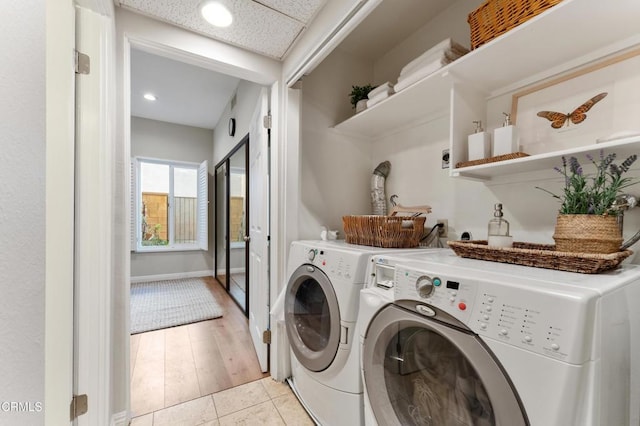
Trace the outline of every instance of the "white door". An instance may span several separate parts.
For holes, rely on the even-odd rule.
[[[109,20],[103,16],[84,8],[78,8],[76,15],[76,49],[91,58],[87,73],[79,73],[76,77],[75,210],[74,300],[74,394],[88,396],[88,412],[78,417],[75,424],[82,425],[107,424],[110,419],[110,362],[111,352],[109,319],[111,274],[112,180],[113,148],[109,104],[109,61],[112,57],[109,47]]]
[[[268,370],[267,356],[268,352],[268,345],[263,342],[263,333],[269,329],[269,202],[269,175],[268,162],[269,138],[268,131],[265,127],[263,119],[268,113],[268,103],[267,90],[263,87],[251,120],[249,136],[249,248],[249,325],[252,338],[261,368],[264,373]]]

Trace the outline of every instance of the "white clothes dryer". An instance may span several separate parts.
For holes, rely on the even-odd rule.
[[[640,314],[633,304],[640,299],[640,266],[627,265],[597,276],[458,258],[453,252],[397,258],[381,256],[382,261],[393,267],[393,299],[368,319],[359,318],[358,325],[362,335],[362,367],[365,401],[365,424],[370,425],[496,425],[573,426],[638,425],[640,400]]]
[[[287,335],[291,349],[291,385],[294,391],[313,419],[320,424],[330,426],[363,424],[363,391],[360,370],[360,358],[356,327],[360,291],[365,280],[367,266],[372,255],[392,252],[399,253],[409,253],[426,252],[434,249],[388,249],[348,244],[343,241],[310,241],[294,241],[290,249],[288,267],[288,282],[285,294],[284,312]]]

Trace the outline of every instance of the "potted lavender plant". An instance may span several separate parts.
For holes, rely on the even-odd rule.
[[[562,158],[562,167],[553,168],[564,177],[564,189],[562,195],[557,195],[543,188],[535,187],[548,193],[561,202],[553,237],[558,251],[589,253],[613,253],[619,251],[623,239],[617,217],[620,212],[615,203],[623,189],[638,183],[637,179],[624,175],[638,158],[635,154],[628,157],[619,165],[615,164],[616,153],[606,155],[601,151],[597,160],[590,155],[585,156],[595,168],[595,173],[587,175],[576,157]]]

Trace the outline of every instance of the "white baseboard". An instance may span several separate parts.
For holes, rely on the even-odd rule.
[[[232,274],[244,273],[246,272],[246,268],[242,267],[238,268],[230,268],[230,269],[229,273]],[[225,270],[224,269],[220,269],[217,271],[217,275],[223,275],[225,274]]]
[[[131,283],[135,283],[155,281],[189,278],[195,278],[200,277],[213,276],[213,270],[206,270],[204,271],[197,271],[167,274],[149,275],[133,277],[129,278]]]
[[[126,410],[125,412],[116,413],[112,415],[110,426],[126,426],[130,423],[129,422]]]

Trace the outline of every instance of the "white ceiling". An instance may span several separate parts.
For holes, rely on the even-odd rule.
[[[200,15],[199,6],[203,0],[114,0],[115,4],[140,14],[184,28],[269,57],[282,60],[295,41],[323,6],[327,0],[220,0],[228,3],[234,16],[233,24],[225,28],[217,28],[210,25]]]
[[[227,0],[234,17],[232,25],[226,28],[215,28],[204,21],[198,10],[202,0],[114,0],[115,4],[136,13],[186,29],[248,50],[269,57],[281,60],[323,6],[328,0]],[[179,62],[138,50],[131,50],[131,115],[161,121],[210,129],[214,128],[239,83],[238,79],[209,70]],[[153,102],[145,100],[142,95],[148,92],[154,93],[158,99]]]
[[[166,122],[210,129],[214,128],[237,87],[240,79],[138,50],[131,49],[131,115]],[[156,101],[144,100],[143,95],[148,92],[152,93],[157,97]]]
[[[131,50],[131,114],[135,116],[184,125],[213,129],[238,85],[238,79],[206,69],[179,62],[139,50]],[[209,37],[227,42],[270,57],[282,58],[305,26],[309,24],[328,0],[233,0],[235,20],[231,27],[225,29],[215,28],[205,24],[199,14],[198,6],[201,0],[114,0],[116,4],[141,14],[197,32]],[[427,21],[450,5],[450,0],[385,0],[341,43],[340,48],[355,55],[374,60],[385,54],[388,50],[413,33]],[[145,101],[142,96],[147,92],[153,92],[159,99],[154,102]]]

